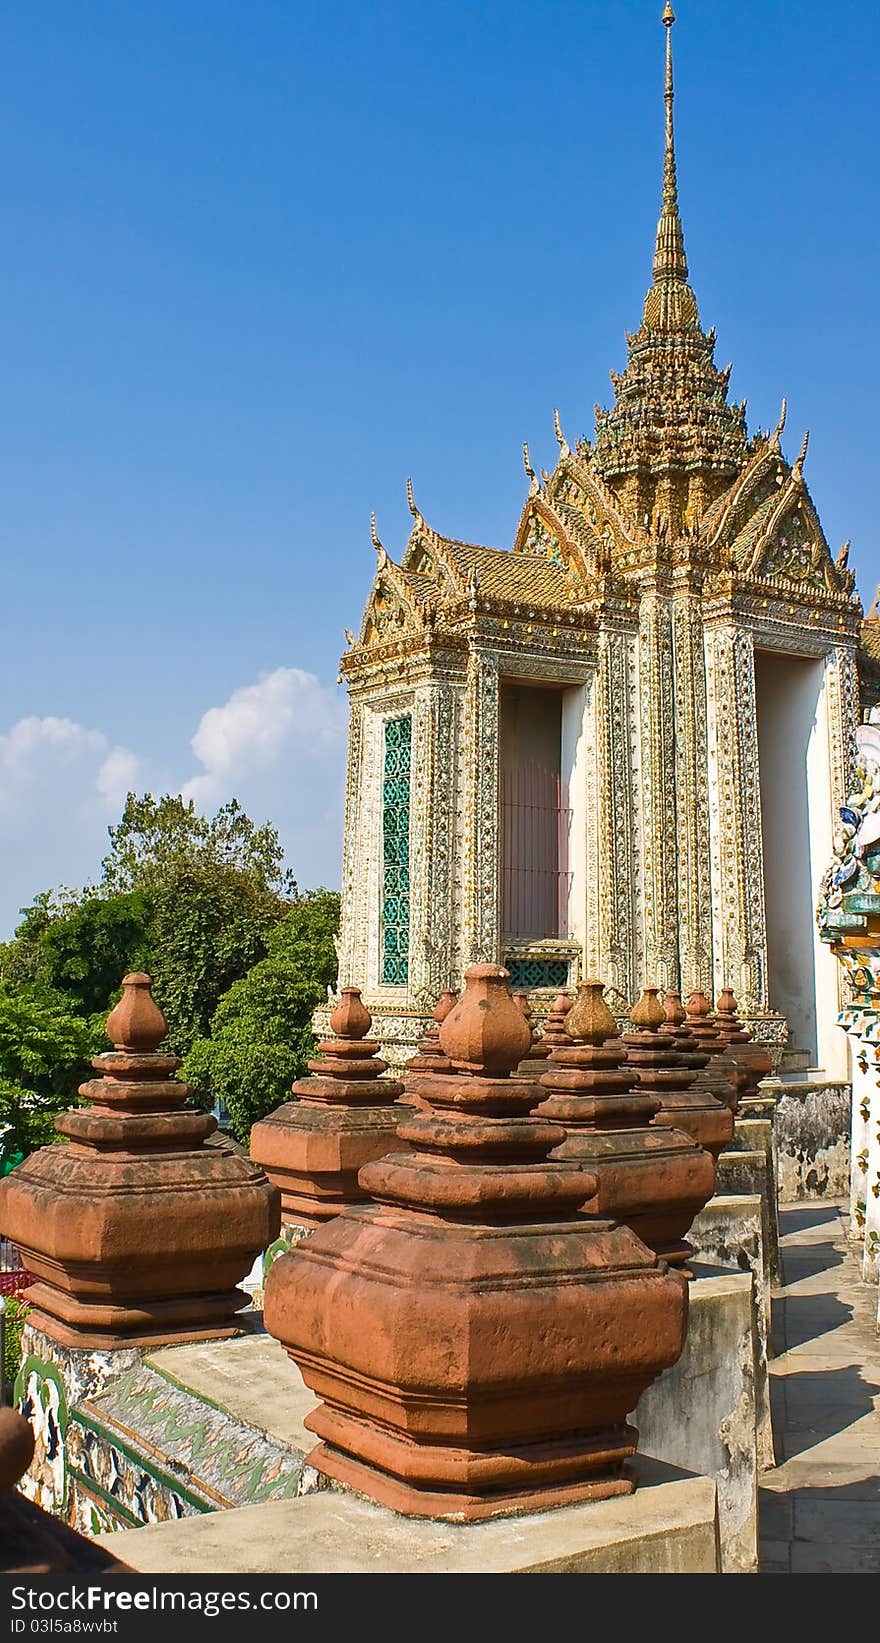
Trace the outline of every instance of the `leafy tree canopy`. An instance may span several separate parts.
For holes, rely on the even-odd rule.
[[[90,1058],[100,1046],[93,1023],[71,1011],[62,998],[34,987],[15,991],[0,982],[0,1156],[7,1158],[26,1154],[55,1137],[54,1120],[59,1112],[76,1103],[76,1085],[88,1075]]]
[[[256,889],[291,900],[296,894],[296,883],[292,873],[283,867],[283,850],[277,830],[268,823],[256,827],[235,799],[228,802],[211,819],[198,813],[193,802],[174,795],[160,796],[128,794],[119,826],[108,828],[111,849],[102,862],[100,888],[105,895],[136,890],[148,892],[186,864],[228,869],[251,881]]]
[[[311,1013],[337,975],[335,939],[339,916],[339,894],[323,889],[302,895],[267,937],[268,954],[228,990],[214,1014],[210,1037],[198,1038],[185,1062],[182,1075],[209,1105],[220,1101],[227,1111],[236,1137],[246,1144],[253,1123],[284,1101],[291,1082],[304,1073],[315,1044],[310,1025]]]

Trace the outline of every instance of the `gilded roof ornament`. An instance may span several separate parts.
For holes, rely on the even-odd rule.
[[[561,424],[558,409],[554,409],[553,415],[554,431],[556,439],[560,449],[560,456],[562,460],[566,459],[571,453],[570,448],[561,429]]]
[[[538,495],[540,491],[540,485],[537,477],[530,463],[530,457],[528,444],[524,441],[522,446],[524,470],[530,481],[528,496],[532,498]]]

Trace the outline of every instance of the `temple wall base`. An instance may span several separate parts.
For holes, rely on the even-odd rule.
[[[736,1273],[694,1262],[689,1290],[688,1332],[683,1355],[643,1394],[633,1418],[646,1453],[715,1480],[717,1488],[722,1573],[754,1572],[757,1567],[757,1416],[755,1398],[756,1327],[752,1303],[752,1273]]]
[[[97,1539],[97,1545],[109,1545],[138,1572],[271,1574],[392,1573],[716,1573],[720,1572],[715,1482],[641,1455],[633,1464],[639,1485],[633,1495],[467,1526],[403,1517],[352,1494],[332,1492],[236,1510]]]

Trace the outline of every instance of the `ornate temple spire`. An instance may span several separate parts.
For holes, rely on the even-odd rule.
[[[667,0],[662,19],[666,29],[665,102],[665,135],[661,211],[658,223],[653,268],[653,284],[645,302],[644,323],[656,330],[674,330],[699,322],[695,295],[689,286],[683,229],[679,210],[674,132],[674,84],[672,42],[672,28],[675,21],[674,10]]]
[[[665,132],[661,210],[656,233],[652,283],[645,299],[640,331],[628,337],[628,363],[623,375],[612,374],[616,402],[608,412],[597,407],[594,465],[626,512],[639,524],[664,539],[693,531],[713,500],[729,486],[746,457],[744,405],[731,405],[727,400],[728,371],[719,371],[713,360],[715,333],[702,331],[696,297],[689,282],[678,196],[674,125],[674,80],[671,30],[676,18],[668,0],[661,19],[666,30],[664,103]]]
[[[674,91],[672,41],[671,32],[676,16],[667,0],[662,20],[667,30],[666,47],[665,99],[665,140],[661,215],[658,224],[657,238],[653,269],[655,282],[669,276],[687,279],[688,272],[685,254],[683,232],[679,213],[674,138]]]

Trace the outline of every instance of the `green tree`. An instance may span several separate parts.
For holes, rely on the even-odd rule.
[[[88,1015],[106,1011],[123,975],[129,970],[146,968],[149,952],[150,903],[140,891],[103,896],[88,888],[77,898],[68,892],[60,901],[48,893],[38,896],[30,907],[23,910],[23,919],[0,961],[0,973],[8,986],[24,986],[35,983],[66,998],[72,1008]]]
[[[214,1013],[210,1036],[198,1039],[185,1061],[182,1074],[208,1105],[219,1102],[227,1109],[234,1135],[246,1144],[253,1123],[284,1101],[291,1082],[303,1074],[315,1047],[309,1019],[316,1004],[323,1000],[338,971],[335,941],[339,917],[339,894],[322,889],[303,894],[267,937],[267,955],[230,988]]]
[[[33,987],[14,991],[0,983],[0,1156],[6,1161],[28,1153],[55,1138],[54,1122],[58,1114],[76,1103],[77,1086],[88,1074],[90,1057],[99,1047],[92,1024],[69,1010],[64,1000]]]
[[[207,1035],[214,1012],[227,990],[266,955],[268,935],[287,911],[297,890],[292,874],[284,870],[281,840],[269,822],[257,827],[234,799],[209,819],[181,796],[128,795],[119,825],[109,829],[111,848],[103,863],[99,884],[81,891],[44,892],[26,909],[13,941],[0,950],[0,979],[12,988],[38,986],[56,993],[85,1017],[105,1015],[117,997],[120,980],[129,969],[144,969],[153,976],[156,996],[169,1022],[168,1043],[175,1053],[185,1056],[198,1036]]]
[[[257,828],[236,800],[228,801],[211,819],[197,813],[194,803],[172,795],[139,797],[129,792],[119,825],[108,829],[111,847],[101,866],[101,889],[104,895],[139,890],[146,893],[163,884],[184,864],[196,864],[232,870],[264,892],[273,892],[280,898],[292,899],[297,889],[293,873],[283,868],[283,850],[277,831],[268,822]]]

